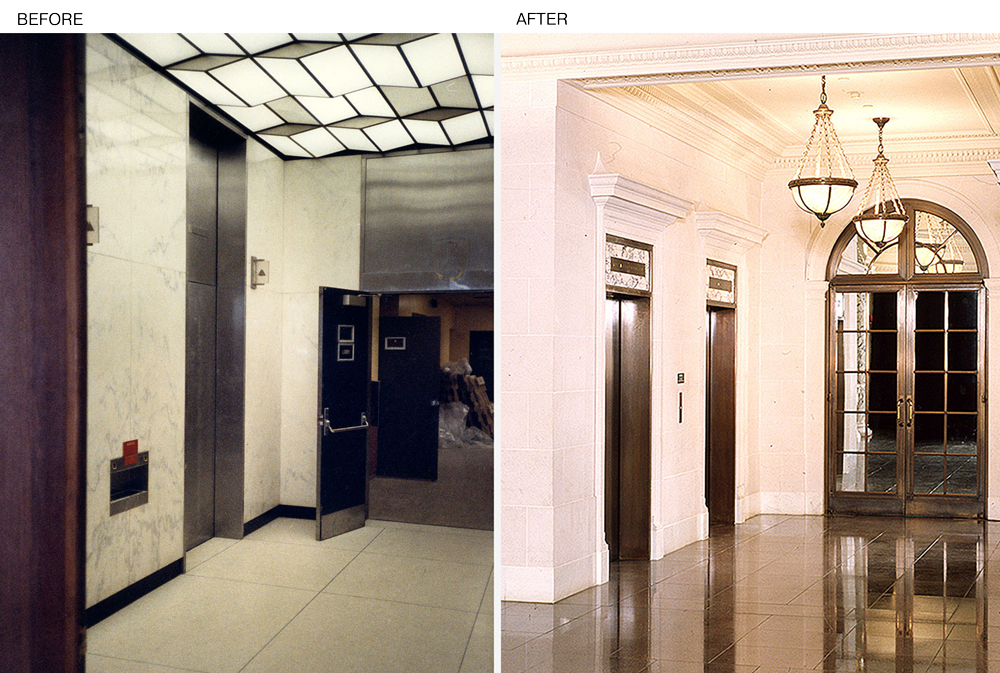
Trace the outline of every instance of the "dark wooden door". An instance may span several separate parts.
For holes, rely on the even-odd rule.
[[[86,388],[86,300],[83,99],[84,35],[14,34],[0,38],[0,162],[5,180],[0,205],[0,274],[6,282],[0,298],[0,558],[0,668],[7,673],[83,671]]]
[[[320,378],[317,484],[317,539],[321,540],[362,527],[367,516],[367,464],[369,421],[369,389],[371,378],[370,353],[370,298],[352,291],[322,287],[320,297]]]
[[[439,317],[414,315],[406,317],[382,317],[379,323],[379,418],[377,475],[387,477],[436,480],[438,471],[438,436],[440,385],[440,342],[441,326]]]
[[[707,340],[706,461],[706,499],[711,523],[735,523],[735,362],[736,328],[735,310],[710,307],[708,311]]]
[[[605,443],[605,534],[612,560],[625,559],[648,559],[650,554],[651,488],[650,315],[648,298],[616,295],[608,298],[606,305],[606,420]]]

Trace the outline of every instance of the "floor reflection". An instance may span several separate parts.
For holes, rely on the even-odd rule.
[[[688,546],[657,561],[613,563],[609,583],[584,591],[555,604],[503,603],[501,669],[505,673],[581,672],[650,673],[792,671],[921,673],[1000,670],[1000,616],[991,615],[988,586],[1000,587],[1000,562],[995,543],[1000,524],[965,521],[863,517],[816,517],[759,516],[739,526],[713,528],[709,539]]]

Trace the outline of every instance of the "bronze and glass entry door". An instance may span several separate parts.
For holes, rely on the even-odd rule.
[[[832,380],[829,392],[830,422],[828,464],[829,509],[834,512],[970,517],[981,516],[984,510],[984,341],[981,329],[985,313],[984,296],[979,286],[889,286],[867,289],[832,289]]]

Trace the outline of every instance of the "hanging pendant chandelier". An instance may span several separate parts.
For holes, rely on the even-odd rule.
[[[873,162],[875,166],[862,203],[857,214],[852,220],[859,234],[879,249],[899,237],[908,219],[889,172],[887,165],[889,161],[884,155],[883,146],[883,130],[890,118],[879,117],[872,120],[878,127],[878,153]]]
[[[822,226],[829,217],[843,208],[849,203],[858,184],[851,169],[832,123],[833,110],[826,105],[825,74],[822,78],[822,87],[819,107],[814,111],[815,119],[814,126],[794,179],[788,183],[796,204],[803,210],[816,216]]]

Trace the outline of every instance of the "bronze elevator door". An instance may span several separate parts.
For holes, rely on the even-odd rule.
[[[612,295],[606,301],[606,423],[605,446],[605,531],[611,559],[650,559],[651,464],[650,339],[649,298]]]
[[[708,308],[707,332],[706,421],[706,502],[711,523],[733,524],[735,520],[735,346],[736,340],[735,309],[713,308]]]

